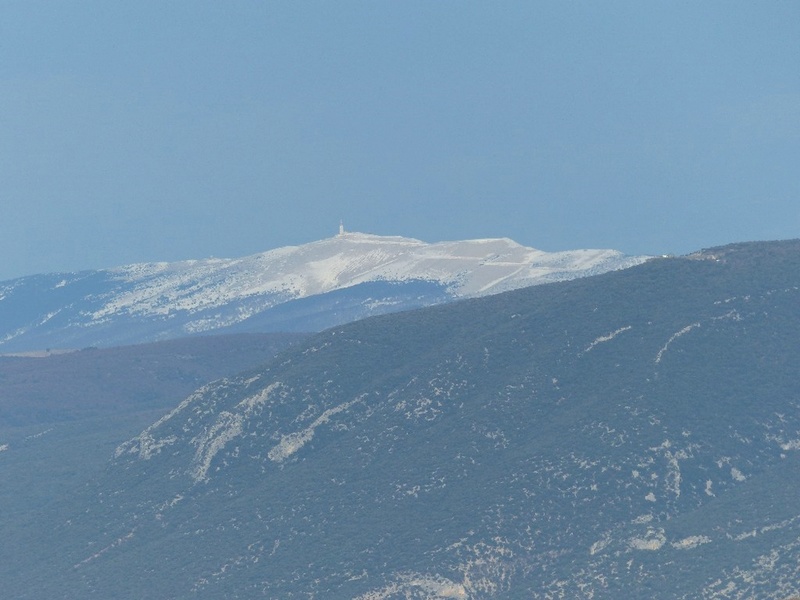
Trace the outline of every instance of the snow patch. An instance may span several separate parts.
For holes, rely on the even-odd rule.
[[[587,353],[593,349],[597,345],[601,343],[609,341],[615,338],[619,334],[632,329],[632,326],[626,326],[618,329],[606,335],[599,337],[594,340],[584,349],[583,353]]]
[[[73,566],[74,570],[80,568],[98,558],[109,551],[123,544],[133,538],[136,528],[135,528],[127,534],[119,538],[104,548],[83,560]]]
[[[316,428],[328,422],[332,416],[348,409],[363,398],[363,396],[326,410],[307,427],[297,432],[282,436],[281,441],[268,452],[268,458],[275,462],[281,462],[296,452],[313,438]]]
[[[27,436],[23,439],[26,440],[37,439],[53,431],[55,429],[51,427],[43,431],[33,434]]]
[[[176,442],[177,438],[173,435],[157,439],[153,433],[165,423],[173,418],[195,402],[201,400],[207,392],[211,390],[211,384],[201,387],[185,399],[174,409],[144,430],[137,436],[117,447],[114,454],[114,458],[118,458],[125,454],[134,454],[143,460],[148,460],[160,452],[162,448]]]
[[[208,475],[213,459],[229,442],[242,434],[245,424],[251,417],[256,409],[265,404],[273,393],[283,385],[279,381],[271,384],[259,393],[244,399],[236,405],[235,412],[223,411],[219,413],[213,425],[201,435],[193,438],[192,442],[196,444],[196,449],[192,467],[189,472],[190,476],[197,482],[209,480]]]
[[[609,535],[606,535],[601,539],[592,544],[589,550],[590,555],[594,555],[604,549],[611,544],[613,538]]]
[[[633,538],[629,540],[629,545],[632,549],[637,550],[655,551],[660,549],[666,541],[666,538],[663,529],[649,529],[645,537],[639,538]]]
[[[398,596],[408,598],[417,598],[421,592],[426,600],[451,599],[468,599],[469,595],[464,585],[452,581],[444,577],[438,576],[430,576],[413,573],[399,576],[398,580],[378,590],[371,591],[359,596],[353,600],[384,600]]]
[[[213,426],[202,435],[194,439],[197,446],[192,468],[189,473],[196,482],[208,481],[208,473],[213,459],[219,451],[223,449],[227,443],[242,433],[244,421],[244,416],[240,414],[235,414],[228,411],[222,411],[218,416]]]
[[[670,344],[675,340],[695,328],[700,327],[700,323],[696,322],[685,327],[673,334],[665,344],[659,351],[655,359],[655,363],[659,364],[664,354],[667,350]]]
[[[800,450],[800,439],[796,440],[791,440],[787,442],[780,444],[781,449],[785,451],[796,450]]]
[[[675,500],[680,499],[682,478],[680,466],[680,461],[686,460],[693,457],[692,453],[698,446],[691,444],[684,449],[672,451],[671,449],[673,444],[670,440],[665,440],[661,446],[649,448],[652,451],[662,453],[667,462],[667,472],[664,478],[664,484],[667,491],[675,495]]]
[[[695,536],[689,536],[677,542],[671,543],[671,546],[677,549],[689,549],[694,548],[701,545],[709,543],[713,540],[707,536],[701,535],[697,535]]]

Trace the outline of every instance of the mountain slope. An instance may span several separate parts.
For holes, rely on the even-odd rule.
[[[346,232],[336,237],[300,246],[282,248],[238,259],[210,259],[169,263],[137,264],[108,270],[33,276],[0,283],[0,351],[11,352],[49,348],[71,348],[132,344],[225,329],[247,332],[319,330],[363,317],[445,302],[458,298],[489,294],[544,282],[575,278],[638,264],[647,257],[627,257],[612,250],[584,250],[548,253],[524,247],[508,239],[477,240],[429,244],[413,239]]]
[[[0,556],[0,577],[18,598],[356,598],[365,600],[405,598],[758,598],[782,600],[800,592],[800,510],[794,500],[800,485],[800,353],[800,241],[733,245],[682,258],[654,260],[627,270],[411,312],[368,319],[323,332],[277,357],[269,366],[205,387],[118,449],[104,476],[30,527],[31,552]],[[47,577],[34,577],[47,564]]]
[[[0,431],[14,427],[43,426],[124,412],[171,408],[177,401],[196,388],[215,379],[268,362],[273,356],[307,336],[302,334],[240,334],[232,335],[198,336],[149,344],[103,349],[91,348],[79,351],[40,357],[16,356],[0,356]]]
[[[14,553],[30,545],[22,539],[15,545],[21,523],[36,521],[37,511],[60,502],[99,474],[116,446],[167,412],[188,393],[211,380],[265,363],[277,353],[305,337],[298,334],[244,334],[225,336],[201,336],[151,344],[109,349],[93,349],[38,358],[26,357],[0,357],[0,539]]]

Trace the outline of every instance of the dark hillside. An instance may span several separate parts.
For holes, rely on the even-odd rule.
[[[37,518],[37,511],[62,501],[73,493],[75,487],[96,476],[117,445],[161,416],[194,389],[209,382],[267,362],[278,353],[305,336],[294,334],[242,334],[186,338],[157,343],[106,349],[92,349],[37,358],[0,356],[0,535],[11,552],[20,551],[11,541],[21,523]]]
[[[40,357],[0,356],[0,428],[44,424],[131,411],[169,408],[191,391],[208,382],[266,362],[280,351],[304,338],[303,334],[246,334],[190,337],[162,342],[104,349],[90,348],[79,351]]]

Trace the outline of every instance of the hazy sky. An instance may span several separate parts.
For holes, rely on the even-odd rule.
[[[615,248],[628,253],[680,253],[733,241],[800,237],[800,1],[724,2],[414,1],[315,2],[0,0],[0,280],[33,273],[115,266],[131,262],[242,255],[333,236],[342,217],[347,229],[433,241],[504,236],[540,249]]]

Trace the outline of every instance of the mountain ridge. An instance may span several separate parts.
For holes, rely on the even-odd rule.
[[[130,344],[224,330],[263,332],[302,329],[305,323],[313,323],[318,330],[367,316],[504,291],[538,283],[591,275],[640,263],[650,257],[627,257],[614,250],[580,250],[550,253],[522,246],[507,238],[428,243],[410,238],[345,232],[333,237],[297,246],[289,246],[235,259],[212,258],[174,262],[143,263],[79,273],[38,275],[0,283],[0,352]],[[300,300],[303,304],[295,315],[293,309]]]

